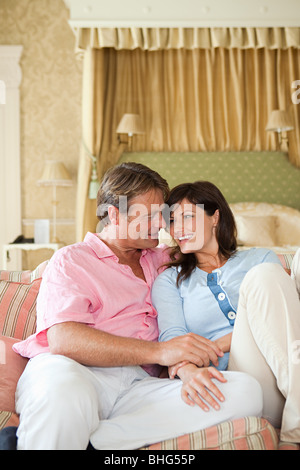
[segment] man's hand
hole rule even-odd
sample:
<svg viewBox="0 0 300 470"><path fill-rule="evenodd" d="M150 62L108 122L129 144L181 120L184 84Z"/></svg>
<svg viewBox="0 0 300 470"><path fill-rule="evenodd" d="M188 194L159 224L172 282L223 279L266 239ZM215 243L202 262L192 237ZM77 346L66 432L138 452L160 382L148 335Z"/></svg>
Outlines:
<svg viewBox="0 0 300 470"><path fill-rule="evenodd" d="M218 364L218 357L222 357L224 354L223 352L216 343L193 333L188 333L188 334L174 338L165 342L159 343L160 355L159 364L169 366L184 361L190 362L200 367L208 367L211 363L217 366Z"/></svg>

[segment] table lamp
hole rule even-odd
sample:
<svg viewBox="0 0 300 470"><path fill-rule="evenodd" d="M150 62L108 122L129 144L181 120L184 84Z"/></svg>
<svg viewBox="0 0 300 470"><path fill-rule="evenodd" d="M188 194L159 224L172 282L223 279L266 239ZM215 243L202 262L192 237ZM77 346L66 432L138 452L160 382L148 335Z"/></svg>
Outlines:
<svg viewBox="0 0 300 470"><path fill-rule="evenodd" d="M52 243L59 243L56 233L56 215L58 202L57 198L56 191L57 186L71 186L73 183L69 173L66 168L62 161L49 161L51 160L45 162L44 170L41 177L37 183L40 186L52 186L53 190L53 198L52 202L53 208L53 228Z"/></svg>
<svg viewBox="0 0 300 470"><path fill-rule="evenodd" d="M277 132L278 134L278 138L279 150L284 140L285 140L288 146L288 137L283 137L281 133L294 130L293 120L288 111L280 110L273 110L270 115L266 128L266 131Z"/></svg>

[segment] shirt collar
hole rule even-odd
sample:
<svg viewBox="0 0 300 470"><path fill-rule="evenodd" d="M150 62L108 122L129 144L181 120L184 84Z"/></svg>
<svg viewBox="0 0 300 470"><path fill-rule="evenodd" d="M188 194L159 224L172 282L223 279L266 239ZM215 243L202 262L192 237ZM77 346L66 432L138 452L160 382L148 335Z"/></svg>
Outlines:
<svg viewBox="0 0 300 470"><path fill-rule="evenodd" d="M113 257L115 255L111 249L100 239L96 233L94 233L88 232L85 237L84 241L95 253L98 257L99 258Z"/></svg>

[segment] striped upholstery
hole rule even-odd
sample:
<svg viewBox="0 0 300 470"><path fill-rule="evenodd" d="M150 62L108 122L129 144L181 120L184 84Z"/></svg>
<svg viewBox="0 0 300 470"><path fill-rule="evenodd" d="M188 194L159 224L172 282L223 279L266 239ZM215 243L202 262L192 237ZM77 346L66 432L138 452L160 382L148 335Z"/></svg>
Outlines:
<svg viewBox="0 0 300 470"><path fill-rule="evenodd" d="M0 330L2 335L20 339L24 339L34 332L36 327L36 300L41 281L42 280L38 279L29 284L25 284L8 281L0 281L0 311L6 311L7 313L5 317L0 316Z"/></svg>
<svg viewBox="0 0 300 470"><path fill-rule="evenodd" d="M290 274L291 274L292 261L293 261L294 254L292 253L287 253L285 254L277 254L278 257L282 265L289 275Z"/></svg>
<svg viewBox="0 0 300 470"><path fill-rule="evenodd" d="M184 435L177 438L168 440L142 448L141 450L155 451L160 450L256 450L276 450L279 445L277 433L267 420L254 417L248 417L222 423L204 430ZM10 426L18 426L19 422L19 418L15 413L0 411L0 429ZM282 450L297 450L297 445L293 444L282 444Z"/></svg>
<svg viewBox="0 0 300 470"><path fill-rule="evenodd" d="M37 279L41 278L44 271L49 261L45 261L39 265L34 271L16 271L0 270L0 280L12 281L16 282L20 282L28 284L34 280Z"/></svg>
<svg viewBox="0 0 300 470"><path fill-rule="evenodd" d="M300 445L297 443L283 442L279 442L278 449L279 450L300 450Z"/></svg>
<svg viewBox="0 0 300 470"><path fill-rule="evenodd" d="M144 448L141 450L148 450L152 451L157 450L241 450L276 450L278 446L278 437L276 431L267 420L253 417L244 418L226 422L220 424L206 429L181 436L176 439L170 439Z"/></svg>
<svg viewBox="0 0 300 470"><path fill-rule="evenodd" d="M18 426L19 424L19 418L17 414L12 412L4 411L0 411L0 430L4 428L4 427L13 426Z"/></svg>
<svg viewBox="0 0 300 470"><path fill-rule="evenodd" d="M24 339L34 333L36 328L36 300L40 285L42 274L48 262L44 262L33 271L16 272L4 271L0 271L0 334L19 339Z"/></svg>

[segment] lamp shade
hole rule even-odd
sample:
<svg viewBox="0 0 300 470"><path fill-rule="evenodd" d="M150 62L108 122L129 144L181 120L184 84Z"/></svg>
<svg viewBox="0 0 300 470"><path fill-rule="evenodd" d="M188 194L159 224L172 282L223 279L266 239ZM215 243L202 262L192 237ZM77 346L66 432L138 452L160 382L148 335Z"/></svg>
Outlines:
<svg viewBox="0 0 300 470"><path fill-rule="evenodd" d="M133 136L131 135L138 134L145 134L142 124L140 116L137 114L130 114L126 113L128 114L124 114L120 121L116 131L116 133L121 134L127 134Z"/></svg>
<svg viewBox="0 0 300 470"><path fill-rule="evenodd" d="M38 180L37 184L41 186L71 186L73 183L69 173L66 168L62 161L46 161L45 164L41 179Z"/></svg>
<svg viewBox="0 0 300 470"><path fill-rule="evenodd" d="M269 118L266 128L267 131L271 131L280 133L281 132L289 131L294 129L293 121L292 118L288 112L283 110L273 110Z"/></svg>

